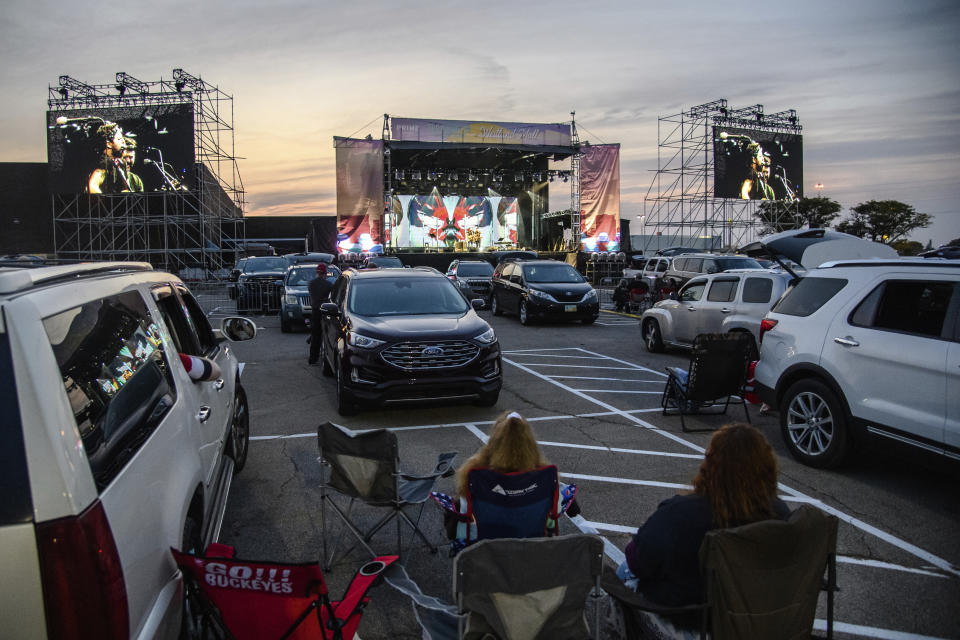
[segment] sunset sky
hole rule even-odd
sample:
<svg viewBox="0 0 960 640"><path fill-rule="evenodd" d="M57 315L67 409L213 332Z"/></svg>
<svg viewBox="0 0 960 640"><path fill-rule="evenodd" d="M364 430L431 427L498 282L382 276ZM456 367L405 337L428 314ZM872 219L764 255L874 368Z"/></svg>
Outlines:
<svg viewBox="0 0 960 640"><path fill-rule="evenodd" d="M631 219L643 213L643 200L657 167L658 119L724 97L734 108L763 104L767 113L796 108L804 129L805 195L816 195L814 184L823 183L823 194L849 208L869 199L897 199L935 216L935 223L912 238L937 245L960 236L960 3L863 1L783 3L731 2L366 2L212 1L128 3L5 0L0 21L2 109L0 113L0 161L46 161L46 91L63 74L91 84L110 83L119 70L145 81L169 79L178 66L233 95L236 148L247 199L247 215L331 215L335 213L333 136L380 136L383 116L524 122L563 122L575 110L582 140L621 144L622 216Z"/></svg>

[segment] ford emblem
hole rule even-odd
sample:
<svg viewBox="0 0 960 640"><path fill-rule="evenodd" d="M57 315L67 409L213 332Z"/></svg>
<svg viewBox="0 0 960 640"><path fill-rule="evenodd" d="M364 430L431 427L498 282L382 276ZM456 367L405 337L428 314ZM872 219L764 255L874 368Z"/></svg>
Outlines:
<svg viewBox="0 0 960 640"><path fill-rule="evenodd" d="M422 354L423 356L432 357L437 356L441 356L444 354L444 350L440 347L436 346L431 346L423 349Z"/></svg>

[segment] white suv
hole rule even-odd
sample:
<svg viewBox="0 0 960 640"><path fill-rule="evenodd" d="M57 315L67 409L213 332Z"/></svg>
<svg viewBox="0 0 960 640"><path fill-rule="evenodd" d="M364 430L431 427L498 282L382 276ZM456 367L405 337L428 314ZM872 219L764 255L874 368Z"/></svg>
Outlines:
<svg viewBox="0 0 960 640"><path fill-rule="evenodd" d="M143 263L88 263L77 265L0 268L0 485L0 535L4 572L0 585L0 624L4 637L99 638L171 638L179 635L183 586L169 548L198 549L217 538L233 473L241 469L247 455L249 431L247 400L239 381L239 366L227 341L253 337L256 328L245 318L227 318L216 336L195 298L178 278ZM208 381L192 381L179 355L201 356L216 363L222 376Z"/></svg>
<svg viewBox="0 0 960 640"><path fill-rule="evenodd" d="M768 404L779 409L782 435L792 455L807 465L829 468L839 465L855 443L868 433L891 438L960 460L960 260L895 259L830 262L811 270L763 319L761 354L755 373L757 394Z"/></svg>

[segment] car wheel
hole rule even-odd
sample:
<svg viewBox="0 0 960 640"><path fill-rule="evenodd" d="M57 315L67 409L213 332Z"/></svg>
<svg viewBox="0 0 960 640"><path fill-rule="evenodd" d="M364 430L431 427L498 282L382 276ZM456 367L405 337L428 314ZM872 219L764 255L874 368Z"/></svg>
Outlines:
<svg viewBox="0 0 960 640"><path fill-rule="evenodd" d="M249 410L245 390L238 383L235 394L233 418L230 432L228 438L227 454L234 462L233 474L238 474L243 468L247 458L249 446Z"/></svg>
<svg viewBox="0 0 960 640"><path fill-rule="evenodd" d="M292 326L290 322L283 316L281 311L280 324L282 333L290 333L292 330Z"/></svg>
<svg viewBox="0 0 960 640"><path fill-rule="evenodd" d="M531 324L531 320L528 314L526 301L521 301L519 308L519 317L521 325L527 326Z"/></svg>
<svg viewBox="0 0 960 640"><path fill-rule="evenodd" d="M322 333L318 336L320 340L320 360L322 372L325 377L332 377L334 373L332 368L328 361L325 343Z"/></svg>
<svg viewBox="0 0 960 640"><path fill-rule="evenodd" d="M498 388L496 391L484 393L481 393L475 403L478 406L490 407L495 405L498 400L500 391Z"/></svg>
<svg viewBox="0 0 960 640"><path fill-rule="evenodd" d="M492 314L496 316L500 316L503 312L499 298L496 294L491 295L491 300L490 305Z"/></svg>
<svg viewBox="0 0 960 640"><path fill-rule="evenodd" d="M343 368L338 360L336 368L337 381L337 397L336 395L338 413L342 416L347 416L354 415L357 410L352 395L345 389Z"/></svg>
<svg viewBox="0 0 960 640"><path fill-rule="evenodd" d="M653 319L647 319L643 326L643 333L644 343L648 351L652 353L662 353L664 348L658 323Z"/></svg>
<svg viewBox="0 0 960 640"><path fill-rule="evenodd" d="M834 392L826 385L817 379L805 379L794 383L788 389L784 397L780 413L781 433L791 454L802 463L816 468L834 468L841 463L848 450L849 436L844 408Z"/></svg>

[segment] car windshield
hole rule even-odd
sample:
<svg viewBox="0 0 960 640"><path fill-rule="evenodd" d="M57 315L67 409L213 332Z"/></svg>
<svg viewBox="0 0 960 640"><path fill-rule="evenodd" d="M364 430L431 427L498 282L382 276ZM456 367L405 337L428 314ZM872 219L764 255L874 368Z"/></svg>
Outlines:
<svg viewBox="0 0 960 640"><path fill-rule="evenodd" d="M482 262L484 263L477 262L479 263L462 263L457 266L457 275L463 277L492 276L493 272L493 267L488 263Z"/></svg>
<svg viewBox="0 0 960 640"><path fill-rule="evenodd" d="M403 263L399 258L391 257L383 257L381 258L371 258L368 262L369 265L381 268L403 268Z"/></svg>
<svg viewBox="0 0 960 640"><path fill-rule="evenodd" d="M274 271L283 271L287 267L286 262L282 257L272 258L263 257L265 258L250 258L244 266L244 273L250 274Z"/></svg>
<svg viewBox="0 0 960 640"><path fill-rule="evenodd" d="M310 268L296 269L291 271L288 275L287 282L287 286L303 286L308 284L316 275L316 270L315 266Z"/></svg>
<svg viewBox="0 0 960 640"><path fill-rule="evenodd" d="M523 269L524 277L527 282L540 283L580 283L584 281L580 274L570 265L563 263L551 264L525 265Z"/></svg>
<svg viewBox="0 0 960 640"><path fill-rule="evenodd" d="M450 314L464 315L471 308L457 288L447 278L408 278L379 278L362 281L355 281L351 287L347 303L348 310L358 315L370 317L403 315Z"/></svg>
<svg viewBox="0 0 960 640"><path fill-rule="evenodd" d="M719 257L715 259L719 271L725 271L731 269L744 269L755 268L759 269L764 267L753 258L745 257Z"/></svg>

